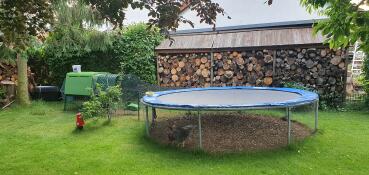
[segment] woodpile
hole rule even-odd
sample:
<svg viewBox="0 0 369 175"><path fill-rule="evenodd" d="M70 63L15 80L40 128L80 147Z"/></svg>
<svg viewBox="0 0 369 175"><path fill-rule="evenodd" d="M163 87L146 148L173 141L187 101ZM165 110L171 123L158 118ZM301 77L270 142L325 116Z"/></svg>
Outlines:
<svg viewBox="0 0 369 175"><path fill-rule="evenodd" d="M17 85L18 79L17 69L16 62L13 60L2 60L4 61L0 61L0 84L10 84L15 83L13 84ZM28 85L29 91L32 91L36 85L34 78L34 72L33 74L28 66L28 73L29 87Z"/></svg>
<svg viewBox="0 0 369 175"><path fill-rule="evenodd" d="M275 71L274 80L279 83L274 84L278 87L280 83L287 82L298 82L309 88L317 90L320 94L324 95L337 96L342 96L344 89L344 80L346 69L345 57L344 56L345 53L340 50L321 49L313 48L303 49L279 50L276 51L276 56Z"/></svg>
<svg viewBox="0 0 369 175"><path fill-rule="evenodd" d="M172 55L158 56L158 70L160 85L166 87L209 87L211 80L211 59L210 54L206 53L199 53L195 54L184 54Z"/></svg>
<svg viewBox="0 0 369 175"><path fill-rule="evenodd" d="M273 58L274 60L273 52L268 50L262 50L264 51L244 52L222 52L214 54L214 68L213 66L214 73L214 77L213 86L240 86L244 85L251 86L270 86L273 81Z"/></svg>
<svg viewBox="0 0 369 175"><path fill-rule="evenodd" d="M16 92L15 87L15 83L11 81L2 80L0 84L0 87L2 91L5 91L5 94L2 94L0 98L0 105L3 109L4 108L13 102L15 98Z"/></svg>
<svg viewBox="0 0 369 175"><path fill-rule="evenodd" d="M212 58L210 53L174 54L164 54L158 55L158 73L160 85L166 87L198 87L219 86L273 86L280 87L287 82L293 82L300 83L307 87L315 90L320 94L324 96L330 96L333 98L341 98L344 93L345 77L346 71L345 52L341 50L331 50L327 48L292 48L294 49L257 50L214 52Z"/></svg>

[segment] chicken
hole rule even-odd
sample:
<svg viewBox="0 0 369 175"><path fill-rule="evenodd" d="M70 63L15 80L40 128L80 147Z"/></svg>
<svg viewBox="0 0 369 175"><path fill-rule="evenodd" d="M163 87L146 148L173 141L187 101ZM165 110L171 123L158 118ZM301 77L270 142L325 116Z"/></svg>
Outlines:
<svg viewBox="0 0 369 175"><path fill-rule="evenodd" d="M184 146L184 142L186 139L190 134L193 129L197 127L198 126L192 125L188 125L181 127L176 127L176 125L171 125L173 126L169 126L168 138L170 142L176 142L174 143L178 145L181 144Z"/></svg>

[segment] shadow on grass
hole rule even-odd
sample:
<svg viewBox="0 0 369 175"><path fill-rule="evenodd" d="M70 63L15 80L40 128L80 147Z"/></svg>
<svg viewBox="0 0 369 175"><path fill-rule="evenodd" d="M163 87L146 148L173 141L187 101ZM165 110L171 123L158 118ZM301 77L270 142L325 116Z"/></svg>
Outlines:
<svg viewBox="0 0 369 175"><path fill-rule="evenodd" d="M113 126L113 122L110 120L100 121L102 120L88 120L85 125L82 129L80 129L76 127L72 132L73 135L83 135L92 134L107 127L111 127Z"/></svg>

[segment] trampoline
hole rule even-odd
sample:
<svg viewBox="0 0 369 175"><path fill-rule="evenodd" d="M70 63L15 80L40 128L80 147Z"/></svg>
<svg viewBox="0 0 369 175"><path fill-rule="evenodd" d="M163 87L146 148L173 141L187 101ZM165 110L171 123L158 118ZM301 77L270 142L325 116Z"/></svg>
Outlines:
<svg viewBox="0 0 369 175"><path fill-rule="evenodd" d="M140 100L146 107L146 131L148 136L149 134L148 106L153 109L153 115L156 115L155 109L157 108L161 109L190 110L197 111L198 117L199 141L199 147L202 148L201 119L200 111L205 110L231 110L238 111L236 110L258 109L281 108L286 108L286 115L288 123L288 131L287 136L289 145L291 142L291 108L304 105L314 104L315 124L314 130L317 131L318 121L318 102L319 98L317 94L313 92L290 88L255 87L213 87L209 88L194 88L156 92L145 96Z"/></svg>

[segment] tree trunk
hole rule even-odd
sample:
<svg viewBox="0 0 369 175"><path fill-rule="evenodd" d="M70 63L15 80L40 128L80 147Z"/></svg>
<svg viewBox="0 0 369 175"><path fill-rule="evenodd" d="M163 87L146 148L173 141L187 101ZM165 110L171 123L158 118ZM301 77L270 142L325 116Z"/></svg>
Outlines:
<svg viewBox="0 0 369 175"><path fill-rule="evenodd" d="M30 103L29 95L28 90L28 86L27 67L27 59L23 58L21 58L21 56L18 52L17 57L17 62L18 76L17 95L17 100L20 105L29 105Z"/></svg>

